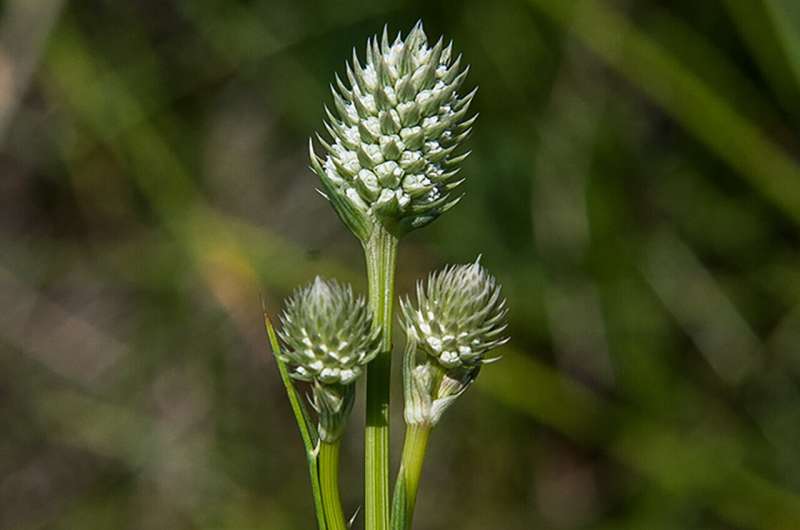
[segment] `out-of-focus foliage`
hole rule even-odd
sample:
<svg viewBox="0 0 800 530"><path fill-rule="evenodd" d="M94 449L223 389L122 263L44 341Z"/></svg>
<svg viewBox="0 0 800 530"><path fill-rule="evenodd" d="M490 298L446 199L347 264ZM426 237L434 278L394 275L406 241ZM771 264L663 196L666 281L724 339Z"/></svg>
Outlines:
<svg viewBox="0 0 800 530"><path fill-rule="evenodd" d="M468 145L474 152L464 165L466 200L433 225L404 239L400 253L399 294L410 292L416 279L444 263L471 261L479 252L509 297L512 342L445 419L434 435L418 504L418 529L790 529L800 527L800 159L800 10L794 0L712 1L521 0L498 2L327 2L240 0L119 1L4 0L0 15L0 529L294 529L314 526L301 442L266 344L259 296L273 315L292 288L322 273L364 287L360 248L314 189L319 184L307 167L307 137L322 121L329 81L356 47L384 26L406 32L421 17L430 36L452 37L471 65L470 82L481 86L473 106L481 114ZM353 424L345 438L343 496L347 510L355 510L361 496L361 428Z"/></svg>

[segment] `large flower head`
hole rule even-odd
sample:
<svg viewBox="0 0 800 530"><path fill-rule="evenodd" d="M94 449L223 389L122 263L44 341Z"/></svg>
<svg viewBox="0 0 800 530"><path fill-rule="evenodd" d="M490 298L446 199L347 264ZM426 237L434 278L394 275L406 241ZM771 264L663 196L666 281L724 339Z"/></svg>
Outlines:
<svg viewBox="0 0 800 530"><path fill-rule="evenodd" d="M400 302L406 331L422 350L435 359L438 364L447 370L458 368L474 368L491 361L486 355L489 351L503 344L508 340L505 336L507 308L498 283L477 261L470 264L450 266L431 274L425 284L417 283L417 307L408 298Z"/></svg>
<svg viewBox="0 0 800 530"><path fill-rule="evenodd" d="M310 145L311 166L322 182L325 194L348 227L362 240L366 240L377 222L396 235L426 225L459 201L452 191L462 182L457 177L460 162L467 156L455 151L469 134L475 117L468 117L468 109L475 93L458 94L469 68L462 68L460 56L453 59L452 43L446 46L441 39L431 47L420 22L403 39L400 35L390 44L385 28L380 42L377 36L367 42L366 58L363 67L354 51L352 61L346 68L347 84L338 77L332 88L335 112L326 109L328 120L325 125L331 140L317 136L327 154L319 158Z"/></svg>
<svg viewBox="0 0 800 530"><path fill-rule="evenodd" d="M349 385L359 377L365 366L378 352L379 328L373 329L371 316L363 297L356 297L349 286L345 287L334 280L323 280L318 276L312 283L296 290L287 302L281 318L281 329L279 334L286 348L280 359L289 365L292 377L299 380L329 385Z"/></svg>

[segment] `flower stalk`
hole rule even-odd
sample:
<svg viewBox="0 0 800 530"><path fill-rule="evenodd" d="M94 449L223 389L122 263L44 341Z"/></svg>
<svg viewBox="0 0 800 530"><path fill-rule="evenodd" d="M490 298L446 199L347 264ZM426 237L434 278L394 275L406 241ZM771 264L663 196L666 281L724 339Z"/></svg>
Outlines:
<svg viewBox="0 0 800 530"><path fill-rule="evenodd" d="M373 316L373 325L380 329L381 341L378 355L367 367L367 394L365 436L365 510L366 528L373 530L386 530L389 524L389 432L391 361L394 288L398 239L379 225L363 246L365 256L368 280L368 304Z"/></svg>
<svg viewBox="0 0 800 530"><path fill-rule="evenodd" d="M392 530L407 530L411 528L418 489L432 425L426 424L408 425L406 430L401 463L397 479L393 501L392 518Z"/></svg>
<svg viewBox="0 0 800 530"><path fill-rule="evenodd" d="M319 450L319 472L322 495L322 501L328 530L347 530L347 526L342 509L339 490L339 468L340 440L333 442L321 442Z"/></svg>

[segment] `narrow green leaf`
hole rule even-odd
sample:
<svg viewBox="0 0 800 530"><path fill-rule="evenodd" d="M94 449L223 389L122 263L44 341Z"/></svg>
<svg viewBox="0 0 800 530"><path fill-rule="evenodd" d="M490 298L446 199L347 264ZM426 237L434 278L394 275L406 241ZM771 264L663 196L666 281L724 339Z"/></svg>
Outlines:
<svg viewBox="0 0 800 530"><path fill-rule="evenodd" d="M315 427L291 378L286 364L279 358L280 346L277 335L271 322L267 314L264 313L265 324L274 358L279 370L280 375L288 396L293 411L300 430L304 445L308 452L313 452L317 442L317 435Z"/></svg>
<svg viewBox="0 0 800 530"><path fill-rule="evenodd" d="M796 83L800 86L800 6L796 1L782 0L766 0L764 4L771 18L775 28L776 34L784 49L785 55Z"/></svg>
<svg viewBox="0 0 800 530"><path fill-rule="evenodd" d="M279 357L280 345L276 332L268 316L264 311L264 321L272 351L280 376L285 388L299 429L306 453L317 521L319 530L327 530L322 500L317 452L318 440L316 429L290 376L287 366Z"/></svg>

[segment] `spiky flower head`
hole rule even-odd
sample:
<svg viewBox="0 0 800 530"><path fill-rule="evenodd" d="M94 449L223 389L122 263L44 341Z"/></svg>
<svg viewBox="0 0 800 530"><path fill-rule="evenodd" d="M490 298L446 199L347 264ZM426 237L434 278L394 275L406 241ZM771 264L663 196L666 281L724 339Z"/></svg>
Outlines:
<svg viewBox="0 0 800 530"><path fill-rule="evenodd" d="M460 55L453 59L452 43L445 46L441 38L430 48L420 21L403 40L399 33L391 45L385 27L381 40L377 36L367 41L366 59L363 67L354 49L352 61L346 68L347 84L337 76L333 93L335 113L326 108L328 120L325 124L331 141L318 137L327 154L319 158L310 144L311 167L321 179L326 197L330 200L340 217L356 236L365 242L378 222L397 236L427 224L459 201L452 191L463 181L456 179L460 162L468 155L454 152L470 132L476 116L469 117L467 112L476 90L464 96L458 94L469 68L462 68Z"/></svg>
<svg viewBox="0 0 800 530"><path fill-rule="evenodd" d="M334 280L324 280L319 277L305 287L297 289L287 302L281 318L281 329L279 334L286 348L280 359L289 365L292 377L299 380L327 385L349 385L359 377L367 363L374 358L378 351L379 328L372 329L372 318L363 297L356 297L349 286L345 287Z"/></svg>
<svg viewBox="0 0 800 530"><path fill-rule="evenodd" d="M481 266L478 258L474 263L447 267L430 275L425 285L417 283L417 307L407 298L400 303L406 331L418 343L419 347L446 369L477 367L494 360L486 357L489 351L507 342L508 338L504 336L507 312L505 299L501 296L501 288L494 278Z"/></svg>

